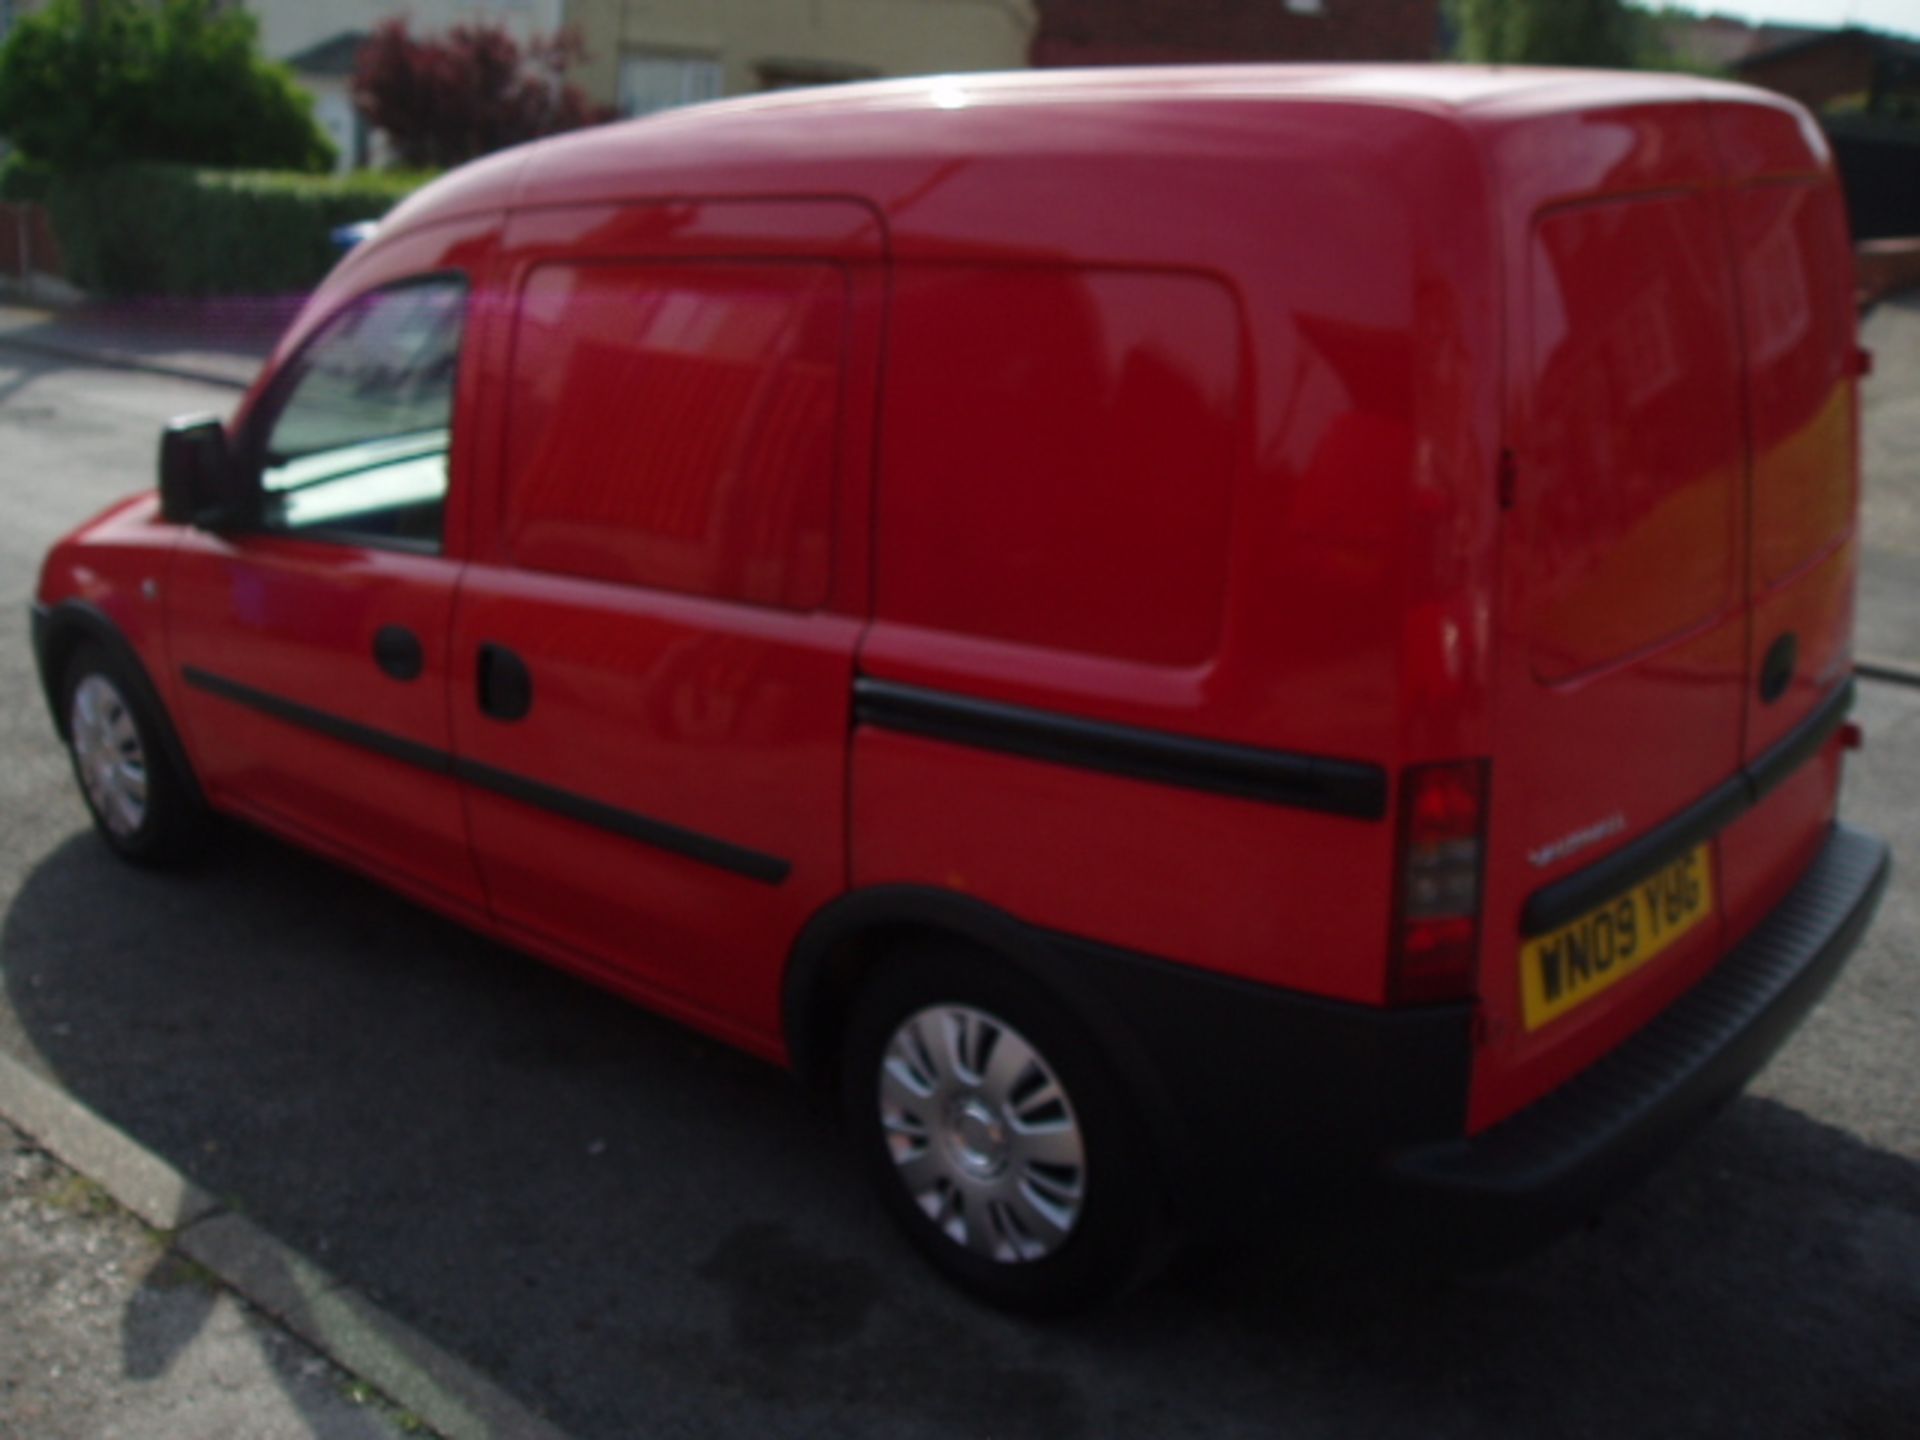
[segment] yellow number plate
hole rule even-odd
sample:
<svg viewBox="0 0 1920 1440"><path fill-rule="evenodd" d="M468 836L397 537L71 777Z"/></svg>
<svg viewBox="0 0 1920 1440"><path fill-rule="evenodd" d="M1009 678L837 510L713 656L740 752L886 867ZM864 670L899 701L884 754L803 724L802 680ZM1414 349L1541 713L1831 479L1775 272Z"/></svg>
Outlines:
<svg viewBox="0 0 1920 1440"><path fill-rule="evenodd" d="M1523 1010L1526 1027L1533 1031L1565 1014L1658 956L1713 912L1713 896L1708 846L1702 845L1629 890L1560 929L1525 942L1521 956Z"/></svg>

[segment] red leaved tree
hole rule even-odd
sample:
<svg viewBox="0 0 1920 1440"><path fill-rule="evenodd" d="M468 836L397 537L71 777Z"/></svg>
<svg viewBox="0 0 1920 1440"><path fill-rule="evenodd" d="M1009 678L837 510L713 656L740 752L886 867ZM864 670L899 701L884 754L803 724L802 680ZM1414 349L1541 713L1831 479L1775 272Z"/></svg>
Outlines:
<svg viewBox="0 0 1920 1440"><path fill-rule="evenodd" d="M567 76L584 56L578 34L570 30L530 40L524 47L502 26L490 23L462 24L434 38L415 37L404 18L384 21L359 50L353 84L354 102L370 124L386 132L401 163L409 167L446 168L513 144L612 118L611 109L594 106Z"/></svg>

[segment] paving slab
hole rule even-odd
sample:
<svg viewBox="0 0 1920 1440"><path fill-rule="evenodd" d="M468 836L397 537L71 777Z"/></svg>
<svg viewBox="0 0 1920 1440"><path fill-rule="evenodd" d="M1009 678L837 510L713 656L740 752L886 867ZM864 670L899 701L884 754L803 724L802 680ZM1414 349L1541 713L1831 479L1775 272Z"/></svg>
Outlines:
<svg viewBox="0 0 1920 1440"><path fill-rule="evenodd" d="M374 1390L259 1314L209 1274L168 1249L163 1236L114 1203L105 1191L52 1157L4 1120L0 1120L0 1309L0 1440L114 1440L166 1436L211 1440L384 1440L431 1433L428 1427L380 1399Z"/></svg>
<svg viewBox="0 0 1920 1440"><path fill-rule="evenodd" d="M140 1419L126 1434L387 1436L396 1433L433 1433L455 1440L564 1440L562 1433L475 1371L180 1175L178 1171L19 1061L0 1052L0 1252L10 1260L0 1284L0 1440L13 1440L12 1424L30 1424L20 1437L117 1434L121 1412ZM108 1311L116 1307L162 1333L170 1353L206 1342L183 1377L181 1393L149 1383L173 1374L172 1362L151 1374L103 1364L98 1353ZM44 1389L77 1374L87 1396L83 1427L69 1432ZM197 1287L204 1302L187 1308L146 1298L156 1288ZM7 1334L11 1326L31 1328L39 1342Z"/></svg>

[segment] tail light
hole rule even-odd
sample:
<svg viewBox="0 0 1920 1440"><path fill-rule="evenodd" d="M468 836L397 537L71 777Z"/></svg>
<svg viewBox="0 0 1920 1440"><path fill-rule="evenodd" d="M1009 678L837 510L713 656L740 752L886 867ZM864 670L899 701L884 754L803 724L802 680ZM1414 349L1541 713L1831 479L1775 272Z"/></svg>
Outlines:
<svg viewBox="0 0 1920 1440"><path fill-rule="evenodd" d="M1483 759L1412 766L1404 772L1401 794L1399 864L1396 919L1388 987L1388 1000L1401 1005L1471 999L1476 982L1488 769Z"/></svg>

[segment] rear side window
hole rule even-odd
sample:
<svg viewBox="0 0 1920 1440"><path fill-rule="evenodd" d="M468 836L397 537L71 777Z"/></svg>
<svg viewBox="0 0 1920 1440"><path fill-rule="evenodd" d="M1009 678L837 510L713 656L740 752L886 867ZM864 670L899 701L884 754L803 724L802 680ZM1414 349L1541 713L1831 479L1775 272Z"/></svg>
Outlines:
<svg viewBox="0 0 1920 1440"><path fill-rule="evenodd" d="M1237 305L1227 289L1205 276L1068 269L1025 270L930 267L903 274L897 282L880 513L879 606L889 620L1074 652L1166 665L1201 663L1216 649L1222 612L1240 385L1240 325Z"/></svg>
<svg viewBox="0 0 1920 1440"><path fill-rule="evenodd" d="M611 263L540 265L522 288L516 319L505 529L512 558L526 568L793 609L815 608L826 600L831 573L833 490L848 291L843 271L826 263Z"/></svg>
<svg viewBox="0 0 1920 1440"><path fill-rule="evenodd" d="M436 549L440 548L456 381L464 323L466 283L459 277L435 277L365 294L331 319L293 362L276 405L262 456L263 527L322 539Z"/></svg>

